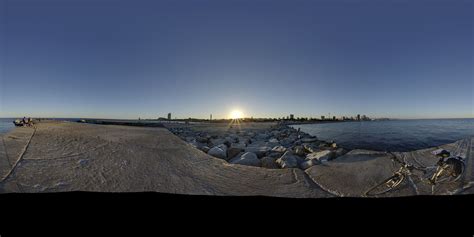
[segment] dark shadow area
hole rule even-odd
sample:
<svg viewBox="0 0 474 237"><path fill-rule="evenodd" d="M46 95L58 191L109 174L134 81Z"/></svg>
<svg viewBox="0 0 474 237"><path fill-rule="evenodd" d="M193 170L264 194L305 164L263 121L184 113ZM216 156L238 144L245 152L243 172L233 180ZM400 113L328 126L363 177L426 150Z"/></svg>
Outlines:
<svg viewBox="0 0 474 237"><path fill-rule="evenodd" d="M72 227L76 231L89 233L99 233L91 227L114 232L131 231L138 233L150 228L157 232L172 230L174 234L187 230L195 231L214 232L220 226L236 232L243 231L251 226L270 232L279 230L292 232L298 230L318 232L324 229L334 232L345 231L359 231L364 230L398 232L413 227L426 233L434 231L441 233L447 230L451 232L472 232L469 215L474 211L473 195L447 196L422 196L391 198L337 198L301 199L266 197L257 196L249 197L179 195L158 193L104 193L70 192L69 193L29 194L0 194L0 202L2 206L1 224L2 237L13 236L29 231L47 234L59 232L64 233L60 229ZM20 228L15 225L28 226L28 228ZM338 227L329 227L334 224Z"/></svg>

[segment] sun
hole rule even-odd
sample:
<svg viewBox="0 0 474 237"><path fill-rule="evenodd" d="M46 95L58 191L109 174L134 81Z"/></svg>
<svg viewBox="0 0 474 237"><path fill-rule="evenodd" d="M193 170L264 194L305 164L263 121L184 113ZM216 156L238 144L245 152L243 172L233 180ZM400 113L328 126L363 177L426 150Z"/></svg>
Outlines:
<svg viewBox="0 0 474 237"><path fill-rule="evenodd" d="M235 110L231 111L230 115L231 119L239 119L243 118L243 112L239 110Z"/></svg>

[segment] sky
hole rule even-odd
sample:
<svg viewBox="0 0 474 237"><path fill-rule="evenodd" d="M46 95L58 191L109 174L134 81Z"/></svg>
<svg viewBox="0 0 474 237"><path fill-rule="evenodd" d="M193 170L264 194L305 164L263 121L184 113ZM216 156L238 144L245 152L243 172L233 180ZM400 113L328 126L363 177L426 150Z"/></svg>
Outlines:
<svg viewBox="0 0 474 237"><path fill-rule="evenodd" d="M0 0L0 117L15 117L150 118L165 117L170 112L173 118L210 118L227 118L232 110L241 110L247 117L283 117L293 113L295 117L350 116L365 114L371 117L410 118L455 118L474 117L474 44L474 0L392 0L382 1L354 0L312 1L242 0L238 1L224 0L129 0Z"/></svg>

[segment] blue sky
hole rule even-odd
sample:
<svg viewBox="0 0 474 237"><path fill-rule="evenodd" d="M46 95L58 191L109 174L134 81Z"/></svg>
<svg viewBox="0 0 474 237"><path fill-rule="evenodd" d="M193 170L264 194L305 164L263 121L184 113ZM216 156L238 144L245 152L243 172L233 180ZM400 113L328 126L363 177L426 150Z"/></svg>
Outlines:
<svg viewBox="0 0 474 237"><path fill-rule="evenodd" d="M215 118L227 117L232 109L241 109L247 117L282 117L292 113L296 116L318 117L322 115L353 116L359 113L375 117L422 118L474 117L473 109L474 2L453 0L421 1L390 0L386 1L343 0L327 1L271 1L267 0L239 1L180 0L174 1L54 0L0 0L0 117L25 116L58 117L155 118L171 112L174 117L189 117L208 118L211 112Z"/></svg>

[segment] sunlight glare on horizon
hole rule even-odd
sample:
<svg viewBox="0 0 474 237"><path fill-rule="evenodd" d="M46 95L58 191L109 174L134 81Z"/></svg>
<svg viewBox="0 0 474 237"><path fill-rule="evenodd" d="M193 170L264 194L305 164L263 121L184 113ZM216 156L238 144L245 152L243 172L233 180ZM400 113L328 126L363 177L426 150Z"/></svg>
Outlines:
<svg viewBox="0 0 474 237"><path fill-rule="evenodd" d="M233 119L240 119L244 117L242 116L244 116L242 111L238 110L232 110L230 114L230 118Z"/></svg>

